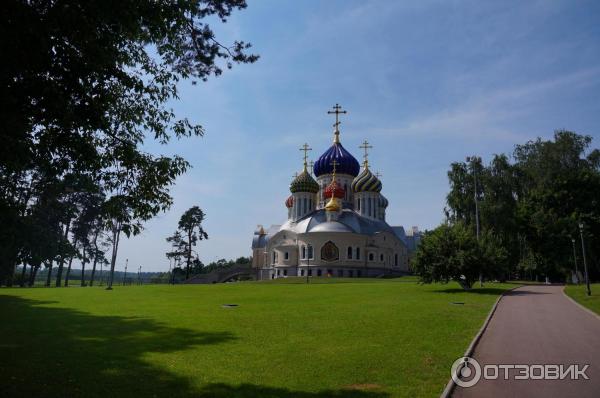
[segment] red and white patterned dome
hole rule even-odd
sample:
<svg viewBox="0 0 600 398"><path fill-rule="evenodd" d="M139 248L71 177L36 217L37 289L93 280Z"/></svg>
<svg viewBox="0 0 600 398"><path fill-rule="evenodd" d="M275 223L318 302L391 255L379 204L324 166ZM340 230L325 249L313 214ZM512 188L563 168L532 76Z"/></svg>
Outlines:
<svg viewBox="0 0 600 398"><path fill-rule="evenodd" d="M293 196L291 195L286 199L285 204L287 208L291 208L293 205Z"/></svg>
<svg viewBox="0 0 600 398"><path fill-rule="evenodd" d="M343 187L334 179L325 189L324 192L324 197L328 199L335 195L336 198L343 199L345 196L345 191Z"/></svg>

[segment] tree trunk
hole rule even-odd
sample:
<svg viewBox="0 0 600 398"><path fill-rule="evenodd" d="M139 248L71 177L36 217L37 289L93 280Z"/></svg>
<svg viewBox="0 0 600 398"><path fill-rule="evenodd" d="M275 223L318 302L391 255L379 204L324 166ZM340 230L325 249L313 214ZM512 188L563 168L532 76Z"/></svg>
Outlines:
<svg viewBox="0 0 600 398"><path fill-rule="evenodd" d="M69 278L71 269L72 263L74 256L71 256L69 260L68 267L66 272L64 286L67 287L68 287L69 282Z"/></svg>
<svg viewBox="0 0 600 398"><path fill-rule="evenodd" d="M58 268L56 282L56 287L60 287L61 285L62 278L62 274L64 263L64 255L60 255L60 261L58 265ZM68 240L68 235L70 228L70 222L69 220L65 228L64 239L65 241Z"/></svg>
<svg viewBox="0 0 600 398"><path fill-rule="evenodd" d="M96 269L97 263L97 255L94 256L93 264L89 286L93 286Z"/></svg>
<svg viewBox="0 0 600 398"><path fill-rule="evenodd" d="M35 274L35 270L38 268L36 267L32 264L30 270L28 285L30 287L32 287L34 283Z"/></svg>
<svg viewBox="0 0 600 398"><path fill-rule="evenodd" d="M38 272L41 267L41 264L38 264L34 269L33 277L31 281L31 285L29 286L34 286L37 275Z"/></svg>
<svg viewBox="0 0 600 398"><path fill-rule="evenodd" d="M27 263L23 263L23 269L22 267L21 277L19 283L20 287L24 287L25 283L25 279Z"/></svg>
<svg viewBox="0 0 600 398"><path fill-rule="evenodd" d="M84 287L85 285L85 270L86 258L86 254L85 245L82 250L82 261L81 280L81 286Z"/></svg>
<svg viewBox="0 0 600 398"><path fill-rule="evenodd" d="M114 271L116 263L117 257L118 247L121 229L120 226L119 222L113 229L112 234L113 236L112 243L111 266L108 283L107 290L112 290L112 287L114 275Z"/></svg>
<svg viewBox="0 0 600 398"><path fill-rule="evenodd" d="M92 271L89 286L93 286L96 268L98 256L98 248L97 241L99 233L99 229L98 228L95 234L93 243L95 248L94 255Z"/></svg>
<svg viewBox="0 0 600 398"><path fill-rule="evenodd" d="M48 273L46 282L45 286L48 287L50 287L51 282L51 278L53 267L53 261L50 261L48 267Z"/></svg>
<svg viewBox="0 0 600 398"><path fill-rule="evenodd" d="M188 233L188 240L187 244L188 248L187 258L186 269L186 280L189 279L190 275L190 271L191 255L191 233Z"/></svg>

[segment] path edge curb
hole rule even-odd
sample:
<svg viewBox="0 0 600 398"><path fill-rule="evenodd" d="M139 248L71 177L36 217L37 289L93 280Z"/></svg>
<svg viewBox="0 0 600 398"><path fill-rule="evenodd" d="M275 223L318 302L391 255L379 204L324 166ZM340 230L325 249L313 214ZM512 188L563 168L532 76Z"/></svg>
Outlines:
<svg viewBox="0 0 600 398"><path fill-rule="evenodd" d="M491 319L495 312L499 303L504 296L508 293L516 289L525 286L523 285L519 285L507 290L500 295L495 302L483 324L478 332L463 355L465 357L470 357L474 350L484 333L490 323ZM449 398L453 392L456 385L451 376L445 388L439 398ZM564 294L564 288L563 291Z"/></svg>
<svg viewBox="0 0 600 398"><path fill-rule="evenodd" d="M573 303L577 305L577 306L590 314L599 320L600 320L600 315L588 308L581 304L571 297L565 292L566 285L565 285L562 290L563 295L567 298Z"/></svg>

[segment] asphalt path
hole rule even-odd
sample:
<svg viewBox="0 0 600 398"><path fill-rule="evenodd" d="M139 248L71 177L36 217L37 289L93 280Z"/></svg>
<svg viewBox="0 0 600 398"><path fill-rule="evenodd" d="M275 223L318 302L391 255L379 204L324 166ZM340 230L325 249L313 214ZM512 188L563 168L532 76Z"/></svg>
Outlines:
<svg viewBox="0 0 600 398"><path fill-rule="evenodd" d="M506 367L498 370L498 379L492 380L482 377L474 386L467 388L456 386L452 397L555 397L600 398L600 318L581 308L564 295L562 286L522 286L506 294L501 300L490 322L472 356L480 364L482 371L486 364L523 365L545 365L541 367L513 369ZM515 375L523 376L532 371L536 378L547 369L550 376L554 376L554 365L563 365L563 371L571 364L579 365L579 369L583 371L585 364L590 366L584 371L589 380L584 379L580 372L578 380L573 380L568 376L562 380L516 380ZM494 376L495 371L489 368L488 375ZM506 372L509 380L503 379Z"/></svg>

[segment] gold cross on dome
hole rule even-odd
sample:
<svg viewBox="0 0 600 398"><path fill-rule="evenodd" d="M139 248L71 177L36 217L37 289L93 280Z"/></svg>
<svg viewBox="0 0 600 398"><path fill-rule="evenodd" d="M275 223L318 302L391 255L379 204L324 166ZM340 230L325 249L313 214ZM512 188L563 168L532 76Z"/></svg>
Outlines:
<svg viewBox="0 0 600 398"><path fill-rule="evenodd" d="M312 150L306 142L299 150L302 151L304 151L304 157L303 155L304 162L304 166L306 170L308 155L308 151L310 151Z"/></svg>
<svg viewBox="0 0 600 398"><path fill-rule="evenodd" d="M309 163L309 166L311 174L313 173L314 167L314 161L311 160Z"/></svg>
<svg viewBox="0 0 600 398"><path fill-rule="evenodd" d="M370 143L366 140L364 140L364 142L359 147L359 148L364 149L364 153L363 157L364 159L363 163L364 165L368 165L368 149L372 149L373 147L373 146L368 144Z"/></svg>
<svg viewBox="0 0 600 398"><path fill-rule="evenodd" d="M377 172L375 173L376 177L380 178L381 176L382 178L382 173L378 172L380 171L375 171Z"/></svg>
<svg viewBox="0 0 600 398"><path fill-rule="evenodd" d="M335 176L336 172L336 169L339 164L339 162L338 161L334 159L334 160L330 162L330 165L333 166L333 173Z"/></svg>
<svg viewBox="0 0 600 398"><path fill-rule="evenodd" d="M326 113L331 114L335 114L335 118L334 131L334 143L339 143L339 126L341 122L339 120L339 115L342 114L347 114L347 111L343 110L340 109L342 109L340 105L336 103L336 104L337 105L333 106L333 111L329 111Z"/></svg>
<svg viewBox="0 0 600 398"><path fill-rule="evenodd" d="M298 177L299 174L297 173L298 172L294 173L293 177L294 179Z"/></svg>

